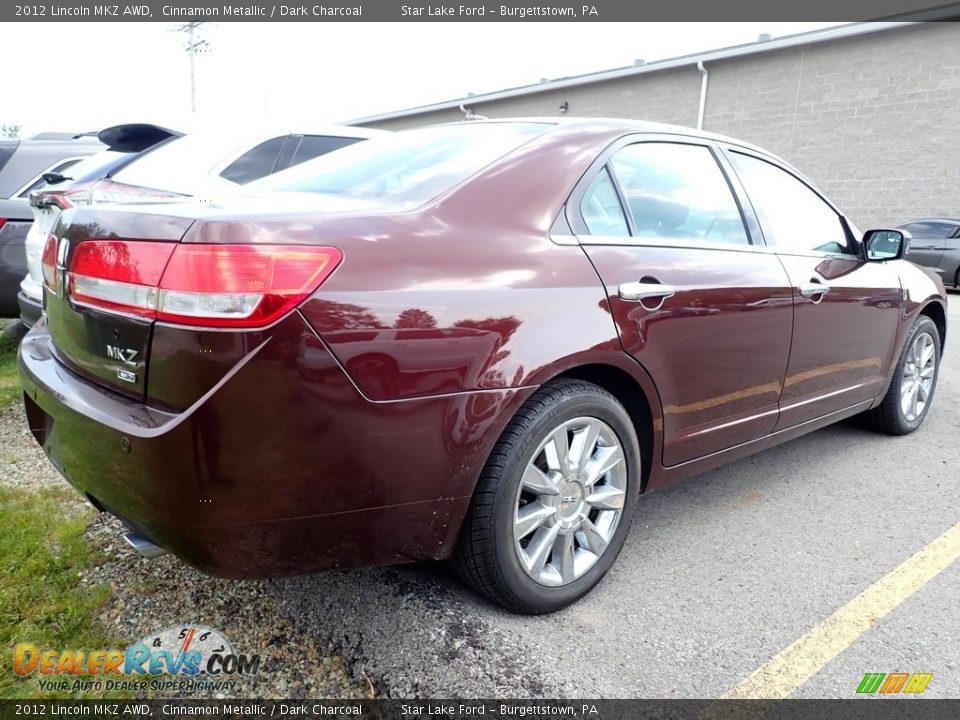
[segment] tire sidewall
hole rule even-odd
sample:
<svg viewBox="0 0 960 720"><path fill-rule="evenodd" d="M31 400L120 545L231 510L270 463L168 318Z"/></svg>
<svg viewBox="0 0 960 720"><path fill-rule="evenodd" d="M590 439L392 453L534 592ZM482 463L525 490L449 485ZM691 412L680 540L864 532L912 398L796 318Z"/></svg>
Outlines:
<svg viewBox="0 0 960 720"><path fill-rule="evenodd" d="M941 354L941 350L939 333L935 323L925 316L921 316L914 324L904 344L896 370L893 387L894 391L894 407L897 421L902 432L907 433L917 429L924 421L930 409L936 390L939 377ZM907 420L903 412L900 400L904 377L904 372L909 354L917 338L922 333L930 334L933 340L935 351L935 363L933 380L927 403L918 417L913 421Z"/></svg>
<svg viewBox="0 0 960 720"><path fill-rule="evenodd" d="M605 394L585 391L577 396L567 397L537 415L524 429L522 438L512 449L509 460L504 467L493 503L493 552L497 570L518 603L535 613L551 612L571 604L589 592L607 572L615 561L629 530L639 491L641 460L636 434L628 414L618 403ZM620 521L607 550L585 574L568 585L557 587L541 585L531 578L522 568L514 546L513 530L516 496L522 474L534 453L550 431L566 421L585 416L602 420L613 430L621 444L626 464L627 490Z"/></svg>

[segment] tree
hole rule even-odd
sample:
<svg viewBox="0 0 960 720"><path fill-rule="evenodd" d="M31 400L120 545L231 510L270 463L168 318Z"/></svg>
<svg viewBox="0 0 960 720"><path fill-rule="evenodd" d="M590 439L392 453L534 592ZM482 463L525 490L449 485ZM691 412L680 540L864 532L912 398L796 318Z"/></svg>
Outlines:
<svg viewBox="0 0 960 720"><path fill-rule="evenodd" d="M0 139L18 139L22 128L21 124L2 124L0 127Z"/></svg>
<svg viewBox="0 0 960 720"><path fill-rule="evenodd" d="M435 319L429 312L416 308L410 308L402 311L399 315L395 325L396 328L417 328L426 329L435 328L437 324Z"/></svg>

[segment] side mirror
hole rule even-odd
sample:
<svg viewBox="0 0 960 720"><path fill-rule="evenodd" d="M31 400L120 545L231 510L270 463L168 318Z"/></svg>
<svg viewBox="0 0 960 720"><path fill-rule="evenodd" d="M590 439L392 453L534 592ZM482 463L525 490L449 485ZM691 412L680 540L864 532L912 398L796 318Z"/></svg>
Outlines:
<svg viewBox="0 0 960 720"><path fill-rule="evenodd" d="M910 235L905 231L889 229L873 229L864 233L862 244L865 259L869 261L881 261L901 259L907 251L909 245Z"/></svg>

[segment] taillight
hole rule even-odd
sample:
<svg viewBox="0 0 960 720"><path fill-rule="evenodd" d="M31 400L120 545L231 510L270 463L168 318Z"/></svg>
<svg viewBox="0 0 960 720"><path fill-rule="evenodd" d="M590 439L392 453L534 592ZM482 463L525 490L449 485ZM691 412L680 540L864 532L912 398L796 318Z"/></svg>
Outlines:
<svg viewBox="0 0 960 720"><path fill-rule="evenodd" d="M316 290L342 259L341 251L330 247L258 245L196 245L159 242L132 242L113 240L84 241L76 246L69 272L70 295L75 302L107 310L119 311L178 324L225 327L261 327L279 319Z"/></svg>
<svg viewBox="0 0 960 720"><path fill-rule="evenodd" d="M44 247L41 260L44 282L48 289L55 293L58 291L57 273L56 271L58 244L57 238L53 234L49 234Z"/></svg>

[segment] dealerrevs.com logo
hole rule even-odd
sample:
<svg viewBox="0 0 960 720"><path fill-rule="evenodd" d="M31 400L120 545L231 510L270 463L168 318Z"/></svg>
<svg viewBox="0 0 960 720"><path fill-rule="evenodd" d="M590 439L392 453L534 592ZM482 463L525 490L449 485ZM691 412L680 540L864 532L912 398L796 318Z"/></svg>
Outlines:
<svg viewBox="0 0 960 720"><path fill-rule="evenodd" d="M14 653L14 673L20 677L39 673L39 684L42 690L76 691L111 690L137 692L147 690L185 692L201 690L233 690L236 684L235 677L256 675L260 667L261 655L237 653L221 631L201 625L174 626L146 637L125 649L73 650L42 649L33 643L17 643ZM80 679L75 676L93 676L95 679Z"/></svg>

